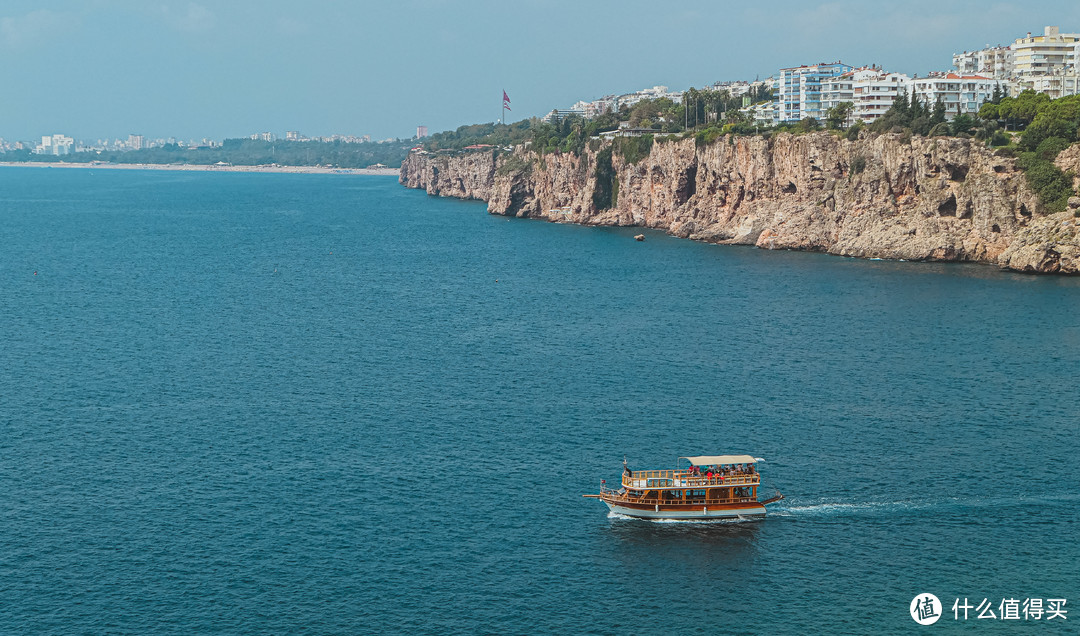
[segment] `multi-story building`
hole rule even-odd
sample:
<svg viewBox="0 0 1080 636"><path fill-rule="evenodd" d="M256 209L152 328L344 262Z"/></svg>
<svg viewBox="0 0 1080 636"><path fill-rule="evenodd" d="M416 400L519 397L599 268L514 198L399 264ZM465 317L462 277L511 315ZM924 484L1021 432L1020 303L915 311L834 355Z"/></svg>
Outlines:
<svg viewBox="0 0 1080 636"><path fill-rule="evenodd" d="M826 78L821 81L821 107L826 113L831 109L843 102L854 102L854 87L853 83L855 70L844 74Z"/></svg>
<svg viewBox="0 0 1080 636"><path fill-rule="evenodd" d="M1029 31L1027 37L1016 39L1012 46L1013 64L1013 74L1021 79L1029 76L1059 73L1067 68L1076 66L1080 44L1080 34L1061 34L1057 26L1046 26L1042 36L1033 36Z"/></svg>
<svg viewBox="0 0 1080 636"><path fill-rule="evenodd" d="M573 117L585 118L585 111L578 109L554 109L543 117L540 119L544 122L558 122L566 118Z"/></svg>
<svg viewBox="0 0 1080 636"><path fill-rule="evenodd" d="M998 46L992 47L988 46L981 50L962 53L953 55L953 65L959 75L979 75L995 79L1004 80L1012 76L1014 61L1014 53L1010 46Z"/></svg>
<svg viewBox="0 0 1080 636"><path fill-rule="evenodd" d="M1001 85L1002 81L977 75L959 75L955 73L934 72L925 78L916 78L911 81L912 91L923 103L933 108L939 100L945 105L946 118L950 120L962 113L975 116L982 105L993 97L994 88Z"/></svg>
<svg viewBox="0 0 1080 636"><path fill-rule="evenodd" d="M775 118L774 114L775 102L768 101L757 104L746 106L739 110L747 115L752 121L756 125L768 126L773 124Z"/></svg>
<svg viewBox="0 0 1080 636"><path fill-rule="evenodd" d="M42 136L41 143L36 146L34 150L34 154L49 154L58 156L70 154L75 142L73 138L60 134L54 134L50 136Z"/></svg>
<svg viewBox="0 0 1080 636"><path fill-rule="evenodd" d="M822 120L826 111L822 106L822 80L852 71L852 66L838 62L780 69L776 80L774 100L775 123L785 123L796 122L809 117Z"/></svg>
<svg viewBox="0 0 1080 636"><path fill-rule="evenodd" d="M145 136L141 135L129 134L127 145L129 149L134 150L139 150L143 149L144 145L144 137Z"/></svg>
<svg viewBox="0 0 1080 636"><path fill-rule="evenodd" d="M666 86L653 86L655 87L640 90L633 93L619 95L616 99L618 108L625 106L632 106L638 102L647 99L654 99L667 98L671 100L675 103L681 103L682 97L682 92L670 92Z"/></svg>
<svg viewBox="0 0 1080 636"><path fill-rule="evenodd" d="M873 122L888 111L898 96L910 94L911 78L904 74L886 72L875 66L858 68L844 74L822 79L821 84L821 104L823 112L827 115L828 111L843 102L851 102L853 106L849 119L844 125L849 125L857 120L867 123Z"/></svg>
<svg viewBox="0 0 1080 636"><path fill-rule="evenodd" d="M1070 95L1080 94L1080 74L1075 67L1068 67L1060 71L1049 74L1029 75L1015 81L1015 92L1028 89L1047 94L1051 99L1055 99Z"/></svg>
<svg viewBox="0 0 1080 636"><path fill-rule="evenodd" d="M852 114L855 119L870 123L878 119L891 108L896 98L910 93L912 79L904 74L886 72L879 68L854 70L852 83L854 108Z"/></svg>
<svg viewBox="0 0 1080 636"><path fill-rule="evenodd" d="M570 111L579 111L583 112L585 118L594 118L602 114L615 111L617 108L617 99L613 96L607 96L607 97L592 101L579 101L572 105Z"/></svg>

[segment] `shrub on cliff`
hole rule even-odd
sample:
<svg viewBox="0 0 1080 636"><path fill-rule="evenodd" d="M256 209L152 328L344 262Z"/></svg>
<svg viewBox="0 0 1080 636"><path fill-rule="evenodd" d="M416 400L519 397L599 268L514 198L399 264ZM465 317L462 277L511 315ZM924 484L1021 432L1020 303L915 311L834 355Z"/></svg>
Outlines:
<svg viewBox="0 0 1080 636"><path fill-rule="evenodd" d="M649 155L654 142L654 135L646 134L638 137L624 137L616 138L613 142L613 148L615 152L630 164L635 164Z"/></svg>
<svg viewBox="0 0 1080 636"><path fill-rule="evenodd" d="M533 165L533 161L527 160L516 154L508 154L503 160L496 169L496 174L500 176L504 176L516 173L520 173L527 176L531 172Z"/></svg>
<svg viewBox="0 0 1080 636"><path fill-rule="evenodd" d="M1068 140L1058 137L1049 137L1041 142L1035 150L1036 155L1041 159L1053 161L1061 151L1067 148L1071 145Z"/></svg>
<svg viewBox="0 0 1080 636"><path fill-rule="evenodd" d="M861 155L857 155L852 158L850 166L851 175L852 174L856 175L861 173L865 170L867 163L866 158Z"/></svg>
<svg viewBox="0 0 1080 636"><path fill-rule="evenodd" d="M724 134L722 128L710 127L700 131L694 134L695 144L698 147L704 147L713 143Z"/></svg>
<svg viewBox="0 0 1080 636"><path fill-rule="evenodd" d="M617 179L612 162L612 146L608 146L597 152L594 174L596 183L592 198L593 205L599 210L609 209L615 205L617 200Z"/></svg>
<svg viewBox="0 0 1080 636"><path fill-rule="evenodd" d="M1068 199L1075 194L1072 185L1073 177L1072 173L1064 173L1052 162L1057 153L1052 148L1061 145L1052 142L1043 147L1042 154L1038 151L1021 153L1016 164L1024 171L1026 180L1031 188L1035 191L1043 205L1052 213L1064 211L1067 207Z"/></svg>
<svg viewBox="0 0 1080 636"><path fill-rule="evenodd" d="M1011 138L1005 133L1001 131L995 131L990 139L990 145L997 147L1006 146L1011 143Z"/></svg>
<svg viewBox="0 0 1080 636"><path fill-rule="evenodd" d="M929 132L929 136L948 136L951 130L949 124L945 122L941 122L932 127Z"/></svg>

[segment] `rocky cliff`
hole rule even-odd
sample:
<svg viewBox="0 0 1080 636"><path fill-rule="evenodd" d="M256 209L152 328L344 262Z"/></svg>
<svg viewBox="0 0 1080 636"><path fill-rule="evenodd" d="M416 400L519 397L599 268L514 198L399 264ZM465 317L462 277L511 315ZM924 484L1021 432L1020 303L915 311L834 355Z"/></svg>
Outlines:
<svg viewBox="0 0 1080 636"><path fill-rule="evenodd" d="M889 134L849 141L825 132L802 135L781 134L771 137L726 137L701 148L692 139L656 142L648 156L632 165L615 154L612 159L617 192L611 209L597 209L595 203L597 152L541 156L524 149L498 155L488 151L446 155L413 152L402 165L400 180L406 187L425 188L429 194L485 200L491 213L596 225L628 225L661 229L677 236L719 243L752 244L762 248L810 250L850 256L897 259L983 262L1025 272L1076 274L1080 268L1080 220L1074 216L1075 198L1069 211L1048 215L1012 158L998 156L978 142L968 139L905 137ZM1058 166L1080 174L1080 146L1059 155Z"/></svg>

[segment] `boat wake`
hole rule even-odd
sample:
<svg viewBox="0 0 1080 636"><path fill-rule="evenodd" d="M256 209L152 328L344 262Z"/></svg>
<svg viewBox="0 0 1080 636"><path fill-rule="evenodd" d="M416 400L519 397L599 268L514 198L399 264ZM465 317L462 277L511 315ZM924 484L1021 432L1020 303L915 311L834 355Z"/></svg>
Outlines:
<svg viewBox="0 0 1080 636"><path fill-rule="evenodd" d="M872 502L821 502L802 505L794 505L797 501L788 500L788 505L779 504L770 510L769 516L789 517L838 516L868 516L889 515L900 512L927 511L935 511L946 512L973 509L1024 506L1043 504L1057 504L1080 501L1080 494L1064 494L1060 495L1004 497L977 497L973 498L955 497L939 499Z"/></svg>

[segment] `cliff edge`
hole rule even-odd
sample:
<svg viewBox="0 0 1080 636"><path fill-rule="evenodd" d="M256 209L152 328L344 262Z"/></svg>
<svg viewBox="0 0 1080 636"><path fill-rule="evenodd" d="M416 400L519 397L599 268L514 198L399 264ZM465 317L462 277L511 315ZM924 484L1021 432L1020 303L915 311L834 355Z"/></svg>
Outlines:
<svg viewBox="0 0 1080 636"><path fill-rule="evenodd" d="M728 136L700 148L693 139L654 142L649 154L635 164L611 155L611 182L598 184L596 165L607 160L604 151L610 144L580 154L540 155L519 147L513 153L471 152L447 155L413 151L401 166L400 183L436 195L485 200L490 213L593 225L624 225L661 229L673 235L717 243L750 244L767 249L810 250L855 257L991 263L1022 272L1076 274L1080 268L1080 220L1073 215L1080 199L1072 199L1069 211L1049 215L1012 158L999 156L975 140L940 137L926 138L887 134L851 141L823 132L800 135L782 133L769 138ZM1080 173L1080 146L1063 151L1056 161L1063 170ZM611 190L611 206L601 210L595 202L598 188Z"/></svg>

